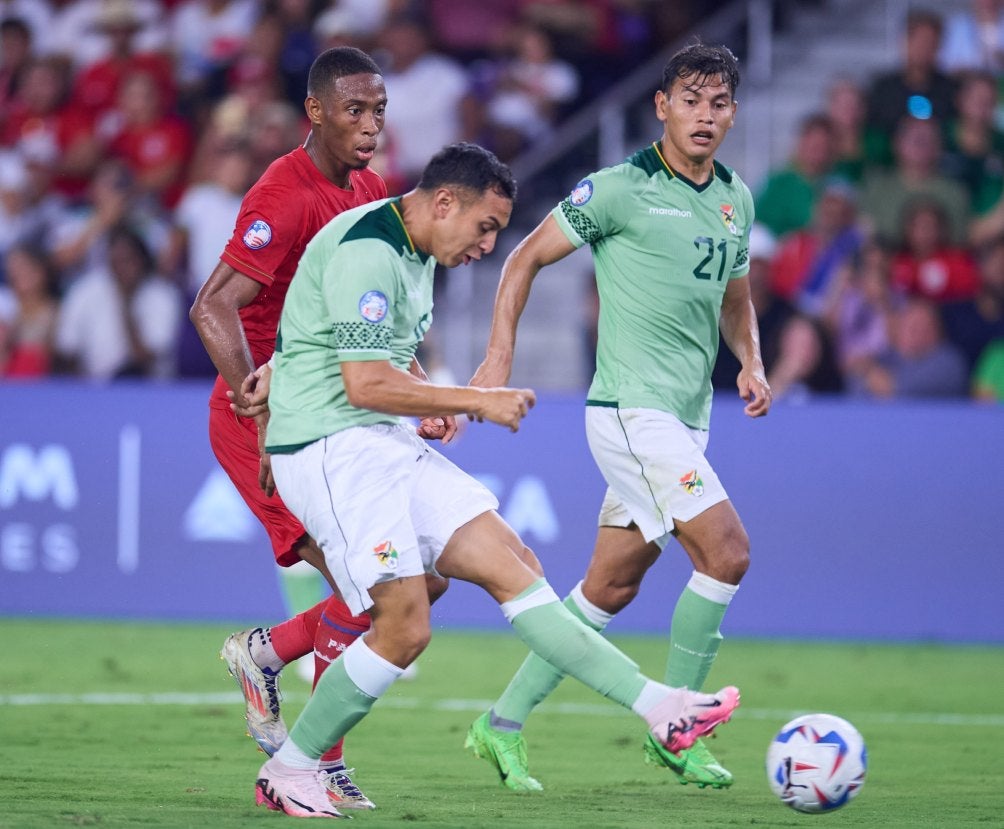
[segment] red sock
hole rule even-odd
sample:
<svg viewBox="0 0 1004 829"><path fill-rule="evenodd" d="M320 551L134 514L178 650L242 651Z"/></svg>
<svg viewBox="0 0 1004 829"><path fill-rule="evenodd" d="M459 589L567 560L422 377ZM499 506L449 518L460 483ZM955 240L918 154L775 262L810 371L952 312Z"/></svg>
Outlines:
<svg viewBox="0 0 1004 829"><path fill-rule="evenodd" d="M317 628L327 601L325 599L309 609L286 621L274 626L270 629L272 645L278 657L286 664L312 652Z"/></svg>
<svg viewBox="0 0 1004 829"><path fill-rule="evenodd" d="M324 670L354 641L371 626L370 616L364 613L354 617L345 603L337 597L332 596L326 602L316 629L316 633L313 643L315 662L314 687ZM343 739L321 757L322 766L341 763L343 754Z"/></svg>

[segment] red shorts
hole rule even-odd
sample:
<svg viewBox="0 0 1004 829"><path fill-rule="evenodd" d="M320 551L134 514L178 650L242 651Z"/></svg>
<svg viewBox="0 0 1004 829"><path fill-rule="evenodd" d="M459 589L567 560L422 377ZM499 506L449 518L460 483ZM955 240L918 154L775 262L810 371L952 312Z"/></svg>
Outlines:
<svg viewBox="0 0 1004 829"><path fill-rule="evenodd" d="M281 566L287 567L301 561L294 549L306 534L304 527L289 511L277 493L269 498L260 487L258 481L259 461L257 427L252 419L238 417L227 407L221 407L215 390L210 402L209 429L210 443L214 454L244 500L263 525L271 541L276 561Z"/></svg>

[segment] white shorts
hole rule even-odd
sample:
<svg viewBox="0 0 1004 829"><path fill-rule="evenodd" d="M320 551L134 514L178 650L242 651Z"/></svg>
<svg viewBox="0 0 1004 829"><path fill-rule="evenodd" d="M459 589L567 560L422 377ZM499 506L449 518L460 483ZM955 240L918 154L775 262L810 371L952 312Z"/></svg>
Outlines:
<svg viewBox="0 0 1004 829"><path fill-rule="evenodd" d="M294 453L272 455L272 468L276 486L287 506L321 547L328 567L352 613L358 615L374 604L367 590L375 584L434 571L437 559L455 531L479 515L498 508L498 501L489 490L415 435L413 426L382 424L350 428L315 442Z"/></svg>
<svg viewBox="0 0 1004 829"><path fill-rule="evenodd" d="M656 541L661 548L667 543L676 521L689 521L715 504L729 498L704 453L708 442L708 432L688 427L672 414L650 408L621 408L602 406L586 406L586 432L590 450L608 486L599 517L599 526L627 527L632 523L637 524L646 541Z"/></svg>

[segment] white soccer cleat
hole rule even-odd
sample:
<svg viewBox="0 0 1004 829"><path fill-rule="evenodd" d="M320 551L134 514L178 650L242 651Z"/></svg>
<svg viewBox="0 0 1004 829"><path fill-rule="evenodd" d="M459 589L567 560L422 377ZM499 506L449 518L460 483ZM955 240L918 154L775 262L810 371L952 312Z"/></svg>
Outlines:
<svg viewBox="0 0 1004 829"><path fill-rule="evenodd" d="M674 754L689 748L701 737L711 733L717 726L729 720L740 701L739 690L733 686L727 686L714 695L695 692L685 689L676 689L662 702L645 716L651 725L650 733L661 745Z"/></svg>
<svg viewBox="0 0 1004 829"><path fill-rule="evenodd" d="M278 674L258 666L251 657L248 640L259 629L236 632L227 638L221 651L221 657L240 688L246 703L245 716L249 735L255 740L261 750L270 757L276 752L289 735L280 713L280 696L277 685Z"/></svg>
<svg viewBox="0 0 1004 829"><path fill-rule="evenodd" d="M260 769L256 783L256 805L266 805L270 810L281 811L290 816L312 818L343 818L348 816L342 814L332 805L325 787L322 773L316 769L305 770L290 768L273 756Z"/></svg>
<svg viewBox="0 0 1004 829"><path fill-rule="evenodd" d="M350 776L355 770L341 766L322 769L325 787L330 801L336 808L347 809L370 810L377 808L375 804L356 786Z"/></svg>

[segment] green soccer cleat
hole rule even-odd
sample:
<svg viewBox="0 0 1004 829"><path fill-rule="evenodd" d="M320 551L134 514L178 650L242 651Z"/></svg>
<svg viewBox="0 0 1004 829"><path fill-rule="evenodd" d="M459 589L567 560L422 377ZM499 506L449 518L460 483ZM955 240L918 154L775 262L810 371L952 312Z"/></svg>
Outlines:
<svg viewBox="0 0 1004 829"><path fill-rule="evenodd" d="M544 788L538 781L529 775L525 739L520 731L513 732L499 731L489 725L489 713L486 712L470 726L463 746L472 750L475 756L493 763L500 776L502 784L507 788L514 791L540 791Z"/></svg>
<svg viewBox="0 0 1004 829"><path fill-rule="evenodd" d="M694 783L700 788L710 787L716 789L730 787L733 782L733 775L720 764L707 748L702 740L698 740L691 748L683 750L676 756L661 746L650 734L644 744L645 762L667 768L674 772L681 784Z"/></svg>

